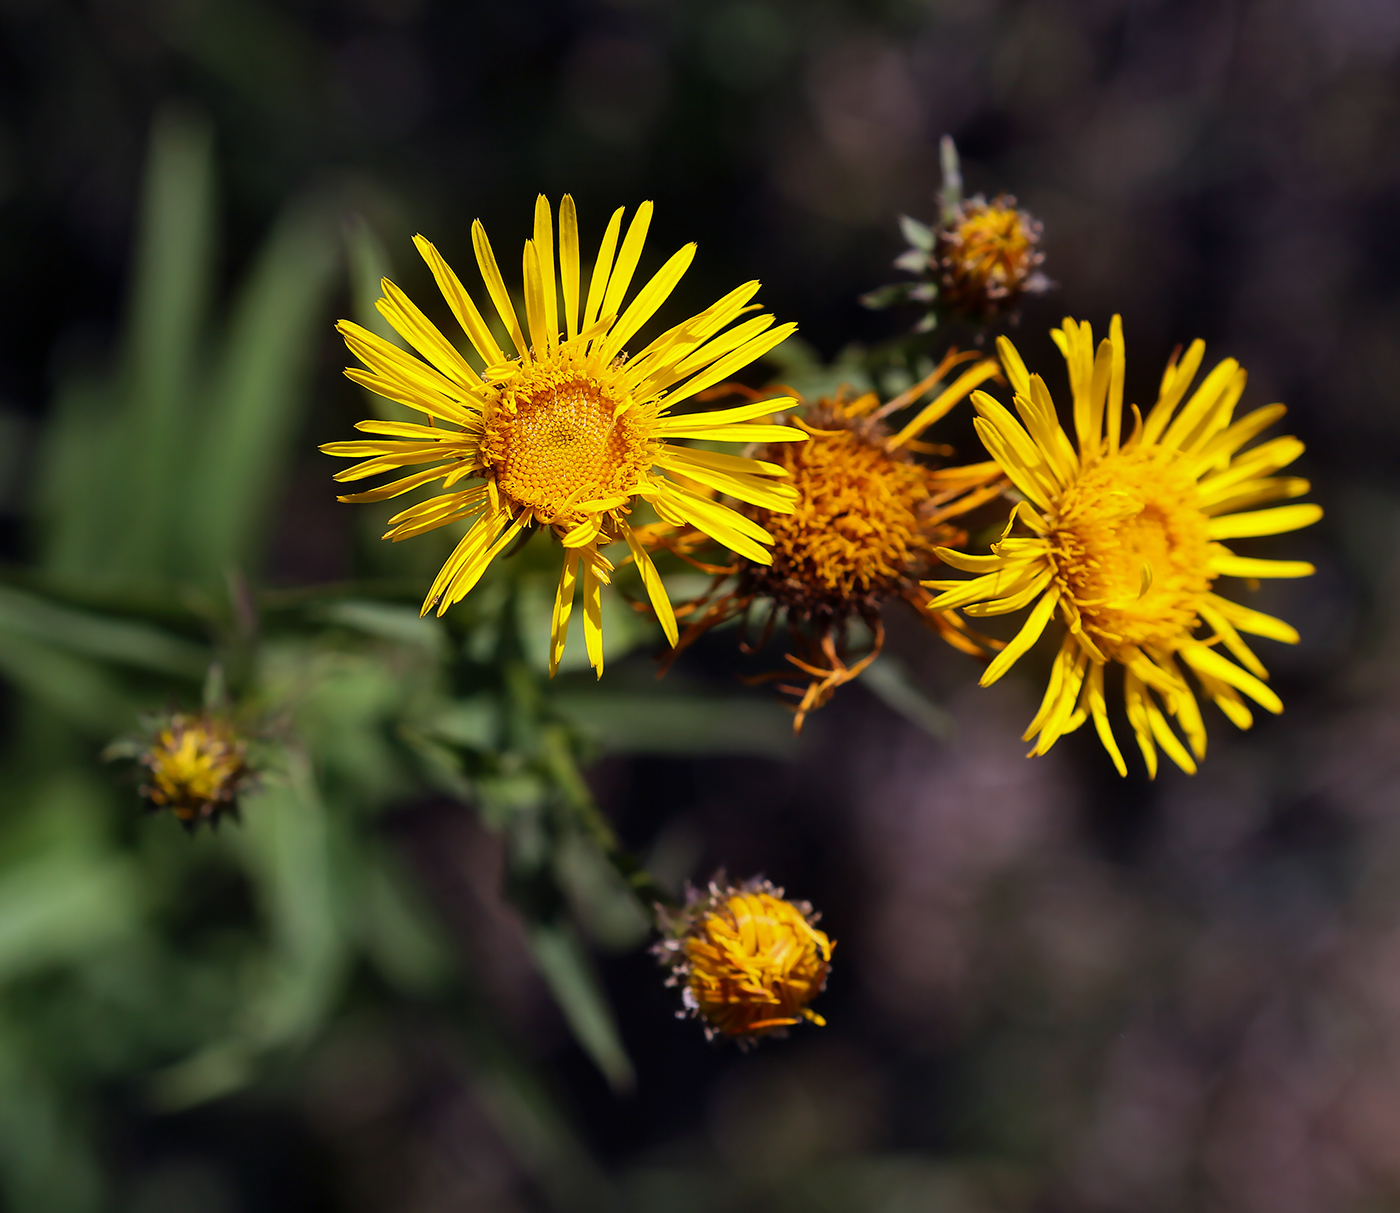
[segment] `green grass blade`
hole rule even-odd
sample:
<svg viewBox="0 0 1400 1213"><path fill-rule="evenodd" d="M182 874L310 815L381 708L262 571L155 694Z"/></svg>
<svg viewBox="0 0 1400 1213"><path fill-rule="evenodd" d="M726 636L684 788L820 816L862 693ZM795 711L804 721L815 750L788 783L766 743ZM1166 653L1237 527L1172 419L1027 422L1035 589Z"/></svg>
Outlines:
<svg viewBox="0 0 1400 1213"><path fill-rule="evenodd" d="M338 261L334 222L324 203L296 205L283 216L269 238L237 300L212 391L211 408L184 517L186 566L195 577L208 581L222 577L230 566L251 567L258 557L264 531L276 507L303 416L308 374L320 338L326 302Z"/></svg>
<svg viewBox="0 0 1400 1213"><path fill-rule="evenodd" d="M176 109L159 114L153 127L122 370L123 403L120 486L114 500L92 500L73 506L99 512L124 507L128 514L110 555L119 570L142 578L172 573L171 529L187 487L188 446L192 434L195 364L208 303L214 203L212 134L208 122Z"/></svg>
<svg viewBox="0 0 1400 1213"><path fill-rule="evenodd" d="M210 659L209 651L198 645L168 634L146 624L109 618L54 605L39 597L0 586L0 631L31 637L78 654L174 676L195 679L203 676Z"/></svg>
<svg viewBox="0 0 1400 1213"><path fill-rule="evenodd" d="M536 962L575 1037L615 1090L631 1090L635 1085L635 1073L622 1042L610 1008L577 935L564 922L529 923L529 941Z"/></svg>

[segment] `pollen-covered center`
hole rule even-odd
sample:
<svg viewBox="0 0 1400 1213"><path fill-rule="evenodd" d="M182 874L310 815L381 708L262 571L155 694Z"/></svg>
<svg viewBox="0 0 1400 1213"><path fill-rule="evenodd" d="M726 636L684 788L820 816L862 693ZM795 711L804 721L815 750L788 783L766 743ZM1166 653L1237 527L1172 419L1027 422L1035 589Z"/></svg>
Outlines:
<svg viewBox="0 0 1400 1213"><path fill-rule="evenodd" d="M506 384L487 412L481 448L484 461L494 472L498 490L517 505L533 510L544 522L577 517L579 505L629 496L652 461L651 424L632 407L625 392L592 376L541 369Z"/></svg>
<svg viewBox="0 0 1400 1213"><path fill-rule="evenodd" d="M1198 506L1196 482L1176 466L1155 462L1152 451L1133 450L1109 456L1090 468L1064 495L1050 538L1059 579L1079 608L1088 631L1111 647L1117 644L1149 644L1170 649L1196 627L1201 599L1210 589L1207 519Z"/></svg>
<svg viewBox="0 0 1400 1213"><path fill-rule="evenodd" d="M763 591L789 607L800 609L823 605L833 609L850 608L869 595L883 596L895 593L902 580L918 573L943 537L925 524L920 511L931 495L920 465L891 457L881 446L853 430L815 432L806 443L775 445L764 455L788 468L799 499L790 515L756 510L760 522L773 536L773 566L753 571L764 582Z"/></svg>

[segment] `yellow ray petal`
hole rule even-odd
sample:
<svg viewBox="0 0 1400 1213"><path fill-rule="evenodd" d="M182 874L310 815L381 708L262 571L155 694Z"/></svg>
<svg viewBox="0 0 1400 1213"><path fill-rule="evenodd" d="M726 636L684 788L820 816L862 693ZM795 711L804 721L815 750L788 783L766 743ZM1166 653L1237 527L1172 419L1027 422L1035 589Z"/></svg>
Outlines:
<svg viewBox="0 0 1400 1213"><path fill-rule="evenodd" d="M1116 313L1111 320L1109 340L1111 347L1111 357L1108 395L1105 406L1107 449L1111 455L1120 449L1124 391L1125 367L1125 345L1121 317Z"/></svg>
<svg viewBox="0 0 1400 1213"><path fill-rule="evenodd" d="M1112 731L1107 715L1103 684L1103 666L1091 662L1084 684L1083 697L1087 708L1091 715L1101 743L1109 754L1120 776L1127 777L1126 764Z"/></svg>
<svg viewBox="0 0 1400 1213"><path fill-rule="evenodd" d="M431 271L442 295L474 347L487 365L493 365L505 361L505 356L478 310L455 273L441 256L433 244L420 234L413 237L413 242Z"/></svg>
<svg viewBox="0 0 1400 1213"><path fill-rule="evenodd" d="M1210 570L1213 574L1246 578L1279 579L1291 579L1312 575L1316 569L1309 562L1254 559L1237 556L1219 544L1211 546Z"/></svg>
<svg viewBox="0 0 1400 1213"><path fill-rule="evenodd" d="M677 428L693 429L712 426L717 427L728 426L771 415L795 404L795 397L783 396L755 402L733 408L665 416L657 422L657 433L670 436Z"/></svg>
<svg viewBox="0 0 1400 1213"><path fill-rule="evenodd" d="M1145 761L1150 779L1155 779L1158 767L1158 757L1146 706L1147 693L1141 681L1129 670L1125 675L1124 685L1125 705L1127 714Z"/></svg>
<svg viewBox="0 0 1400 1213"><path fill-rule="evenodd" d="M1301 504L1213 517L1208 524L1208 535L1215 540L1270 535L1294 531L1316 523L1323 515L1322 508L1314 504Z"/></svg>
<svg viewBox="0 0 1400 1213"><path fill-rule="evenodd" d="M474 220L472 227L473 246L477 261L490 297L520 356L525 357L528 352L528 346L484 227L479 220Z"/></svg>
<svg viewBox="0 0 1400 1213"><path fill-rule="evenodd" d="M596 673L597 678L601 679L604 666L604 658L601 607L601 585L595 560L596 552L584 551L583 556L584 564L582 593L584 612L584 630L586 647L590 663Z"/></svg>
<svg viewBox="0 0 1400 1213"><path fill-rule="evenodd" d="M693 260L697 246L691 243L684 246L667 261L639 292L600 344L600 357L608 363L622 351L626 343L655 313L671 294Z"/></svg>
<svg viewBox="0 0 1400 1213"><path fill-rule="evenodd" d="M1199 643L1191 643L1181 646L1180 655L1195 670L1209 675L1239 690L1270 712L1277 714L1283 712L1283 704L1275 692L1254 675L1229 661L1212 648Z"/></svg>
<svg viewBox="0 0 1400 1213"><path fill-rule="evenodd" d="M462 600L476 584L494 559L512 542L529 521L528 511L522 511L519 515L486 551L465 562L445 590L436 614L441 617L449 607Z"/></svg>
<svg viewBox="0 0 1400 1213"><path fill-rule="evenodd" d="M1249 608L1214 594L1209 594L1206 600L1214 609L1231 621L1238 630L1291 644L1299 643L1299 633L1289 624L1272 616Z"/></svg>
<svg viewBox="0 0 1400 1213"><path fill-rule="evenodd" d="M681 448L663 448L656 458L656 465L676 472L685 477L743 501L779 513L791 513L799 497L796 488L747 474L718 471L700 462L687 459L688 452Z"/></svg>
<svg viewBox="0 0 1400 1213"><path fill-rule="evenodd" d="M916 438L949 411L975 388L998 373L998 365L989 359L975 365L960 376L917 414L914 418L886 443L886 449L893 450Z"/></svg>
<svg viewBox="0 0 1400 1213"><path fill-rule="evenodd" d="M597 321L611 273L619 236L621 223L625 208L619 207L612 215L604 234L590 279L582 326L586 330Z"/></svg>
<svg viewBox="0 0 1400 1213"><path fill-rule="evenodd" d="M480 378L458 351L409 298L386 277L380 281L385 296L376 302L376 308L401 336L447 378L469 389L479 384Z"/></svg>
<svg viewBox="0 0 1400 1213"><path fill-rule="evenodd" d="M673 405L694 395L728 378L737 370L755 361L795 332L797 327L794 322L779 325L753 339L721 358L704 371L682 384L667 396L667 403Z"/></svg>
<svg viewBox="0 0 1400 1213"><path fill-rule="evenodd" d="M576 207L571 195L565 194L561 202L559 221L559 268L564 304L564 312L567 336L571 340L578 335L579 328L580 274L580 245Z"/></svg>
<svg viewBox="0 0 1400 1213"><path fill-rule="evenodd" d="M440 467L420 472L375 489L360 493L341 495L337 497L338 502L359 503L377 502L399 496L425 484L430 483L447 475L449 468Z"/></svg>
<svg viewBox="0 0 1400 1213"><path fill-rule="evenodd" d="M651 603L670 645L674 648L678 642L678 628L674 612L665 587L650 555L641 544L630 526L623 524L624 535L635 560Z"/></svg>
<svg viewBox="0 0 1400 1213"><path fill-rule="evenodd" d="M553 222L549 200L541 193L537 198L535 207L533 240L539 264L539 272L543 302L543 324L547 334L546 348L553 349L558 339L559 329L553 243Z"/></svg>
<svg viewBox="0 0 1400 1213"><path fill-rule="evenodd" d="M654 209L652 201L645 201L638 208L630 224L609 279L602 305L602 314L618 314L621 310L621 305L640 259Z"/></svg>
<svg viewBox="0 0 1400 1213"><path fill-rule="evenodd" d="M984 672L978 684L984 687L989 686L1003 676L1019 658L1029 651L1040 637L1052 616L1059 599L1059 591L1051 589L1042 596L1017 634L993 660Z"/></svg>
<svg viewBox="0 0 1400 1213"><path fill-rule="evenodd" d="M568 551L565 555L555 600L551 626L551 640L548 676L554 677L565 649L569 621L572 610L579 560L578 551Z"/></svg>
<svg viewBox="0 0 1400 1213"><path fill-rule="evenodd" d="M1029 374L1023 360L1013 344L1004 336L999 336L996 343L998 352L1007 378L1014 392L1025 395L1029 394Z"/></svg>

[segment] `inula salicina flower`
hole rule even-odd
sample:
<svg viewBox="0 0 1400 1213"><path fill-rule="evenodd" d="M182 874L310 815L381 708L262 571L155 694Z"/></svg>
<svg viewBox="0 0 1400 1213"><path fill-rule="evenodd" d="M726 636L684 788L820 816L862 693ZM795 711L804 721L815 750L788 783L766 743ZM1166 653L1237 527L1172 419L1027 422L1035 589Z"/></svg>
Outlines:
<svg viewBox="0 0 1400 1213"><path fill-rule="evenodd" d="M192 829L203 821L215 826L223 815L238 816L238 796L247 789L251 777L247 759L247 743L226 718L207 712L198 714L175 713L156 723L149 744L135 756L148 773L140 791L153 809L168 809L188 828Z"/></svg>
<svg viewBox="0 0 1400 1213"><path fill-rule="evenodd" d="M398 541L458 521L472 524L433 582L422 608L441 614L470 591L490 563L528 526L550 527L563 546L563 564L552 622L551 672L562 655L577 582L581 581L585 640L591 664L602 675L601 589L614 569L600 549L618 540L627 542L662 627L673 645L678 635L673 610L650 556L632 532L631 511L643 500L669 525L694 527L750 560L767 563L770 535L750 518L714 499L710 490L778 513L790 508L796 496L779 468L745 457L680 446L676 440L695 439L746 444L804 440L803 431L757 421L792 401L766 400L718 411L678 414L671 410L759 358L795 330L766 314L745 317L760 283L746 283L629 356L626 346L669 296L695 256L695 245L685 245L625 304L652 216L652 203L643 203L622 236L622 208L612 215L585 291L582 279L576 207L567 195L560 206L557 253L551 207L542 196L535 206L533 237L523 246L524 324L514 306L483 226L472 225L476 262L510 347L503 348L454 271L422 235L414 241L480 361L479 370L386 278L378 309L422 358L417 358L350 321L338 327L366 369L348 369L349 378L428 417L428 425L371 420L357 423L374 441L328 443L322 450L363 460L336 477L343 481L434 465L343 501L380 501L440 481L441 493L392 517L386 538Z"/></svg>
<svg viewBox="0 0 1400 1213"><path fill-rule="evenodd" d="M692 889L683 911L659 911L666 937L652 950L672 971L667 984L681 986L684 1012L703 1020L707 1037L725 1036L746 1044L761 1036L781 1033L804 1020L823 1026L826 1021L807 1006L826 985L834 943L815 925L819 917L806 902L786 900L782 889L758 879L735 888L721 878L702 893Z"/></svg>
<svg viewBox="0 0 1400 1213"><path fill-rule="evenodd" d="M788 688L799 698L795 722L799 731L807 714L826 703L839 686L859 676L881 650L884 632L880 613L887 602L901 597L915 606L924 620L957 648L975 655L984 651L955 613L923 611L932 595L919 584L937 564L936 548L966 539L952 521L1000 494L1007 481L994 461L962 466L932 467L917 457L948 452L920 441L927 429L999 370L995 361L984 359L954 378L902 428L895 432L883 419L913 401L967 356L950 355L927 381L883 406L873 393L816 401L794 423L808 433L806 444L764 447L755 454L787 472L797 501L781 514L750 505L747 513L773 537L771 564L739 559L736 571L726 570L720 584L729 587L705 606L683 636L682 647L707 630L766 605L770 627L781 615L794 650L787 658L808 680L805 686ZM874 643L855 661L846 650L848 624L858 618L869 627Z"/></svg>
<svg viewBox="0 0 1400 1213"><path fill-rule="evenodd" d="M1274 474L1298 458L1304 445L1292 436L1248 445L1287 410L1275 403L1234 419L1247 377L1235 359L1222 360L1187 397L1205 353L1199 340L1165 368L1157 401L1147 414L1123 415L1124 343L1118 317L1095 352L1090 325L1067 319L1053 335L1068 364L1077 448L1062 430L1043 379L1030 375L1015 348L1004 339L998 344L1021 421L984 391L973 394L978 434L1024 499L1017 504L1003 536L986 556L939 550L943 563L979 575L972 580L927 582L942 592L930 609L992 615L1033 608L1021 631L989 665L982 685L996 681L1035 643L1056 614L1067 626L1042 704L1026 733L1038 755L1090 718L1120 773L1127 771L1107 715L1104 670L1111 661L1123 667L1127 716L1151 774L1156 772L1158 747L1189 773L1206 751L1206 730L1188 675L1238 728L1253 723L1246 698L1272 713L1283 710L1265 669L1240 633L1295 643L1299 637L1291 625L1215 593L1217 578L1294 578L1312 573L1310 563L1240 557L1222 541L1294 531L1320 519L1322 510L1313 504L1264 505L1308 493L1308 481Z"/></svg>

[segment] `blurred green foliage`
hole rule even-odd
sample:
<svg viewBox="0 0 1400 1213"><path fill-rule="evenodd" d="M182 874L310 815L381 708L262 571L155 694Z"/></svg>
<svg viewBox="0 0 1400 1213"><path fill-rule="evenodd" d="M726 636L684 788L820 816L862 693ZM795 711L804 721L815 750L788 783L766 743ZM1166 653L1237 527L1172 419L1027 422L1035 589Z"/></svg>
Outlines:
<svg viewBox="0 0 1400 1213"><path fill-rule="evenodd" d="M580 759L606 746L644 750L782 752L790 743L784 718L755 713L752 703L593 693L548 685L544 647L556 560L538 537L446 620L422 619L412 602L422 577L307 590L267 590L257 584L272 513L304 425L309 361L348 255L359 309L369 310L388 260L370 228L324 194L293 200L278 219L224 310L212 296L218 188L211 130L197 115L170 109L153 129L132 297L113 370L62 379L34 485L38 546L34 568L12 569L0 591L0 671L14 690L0 846L0 1186L15 1213L77 1213L105 1206L107 1189L92 1129L101 1086L127 1084L151 1110L187 1109L269 1077L344 1009L360 972L397 997L434 1004L462 1030L486 1084L498 1130L539 1172L559 1208L591 1207L602 1183L465 973L381 827L386 809L434 794L455 799L505 842L507 893L525 921L529 950L579 1044L616 1089L635 1082L632 1065L596 976L588 940L612 950L635 948L650 932L649 898L669 896L621 848L578 772ZM257 790L243 799L242 822L187 838L172 820L139 819L136 797L96 761L101 744L151 708L195 705L212 669L268 753ZM613 656L653 637L648 623L614 600L608 625ZM434 552L408 556L418 573Z"/></svg>

